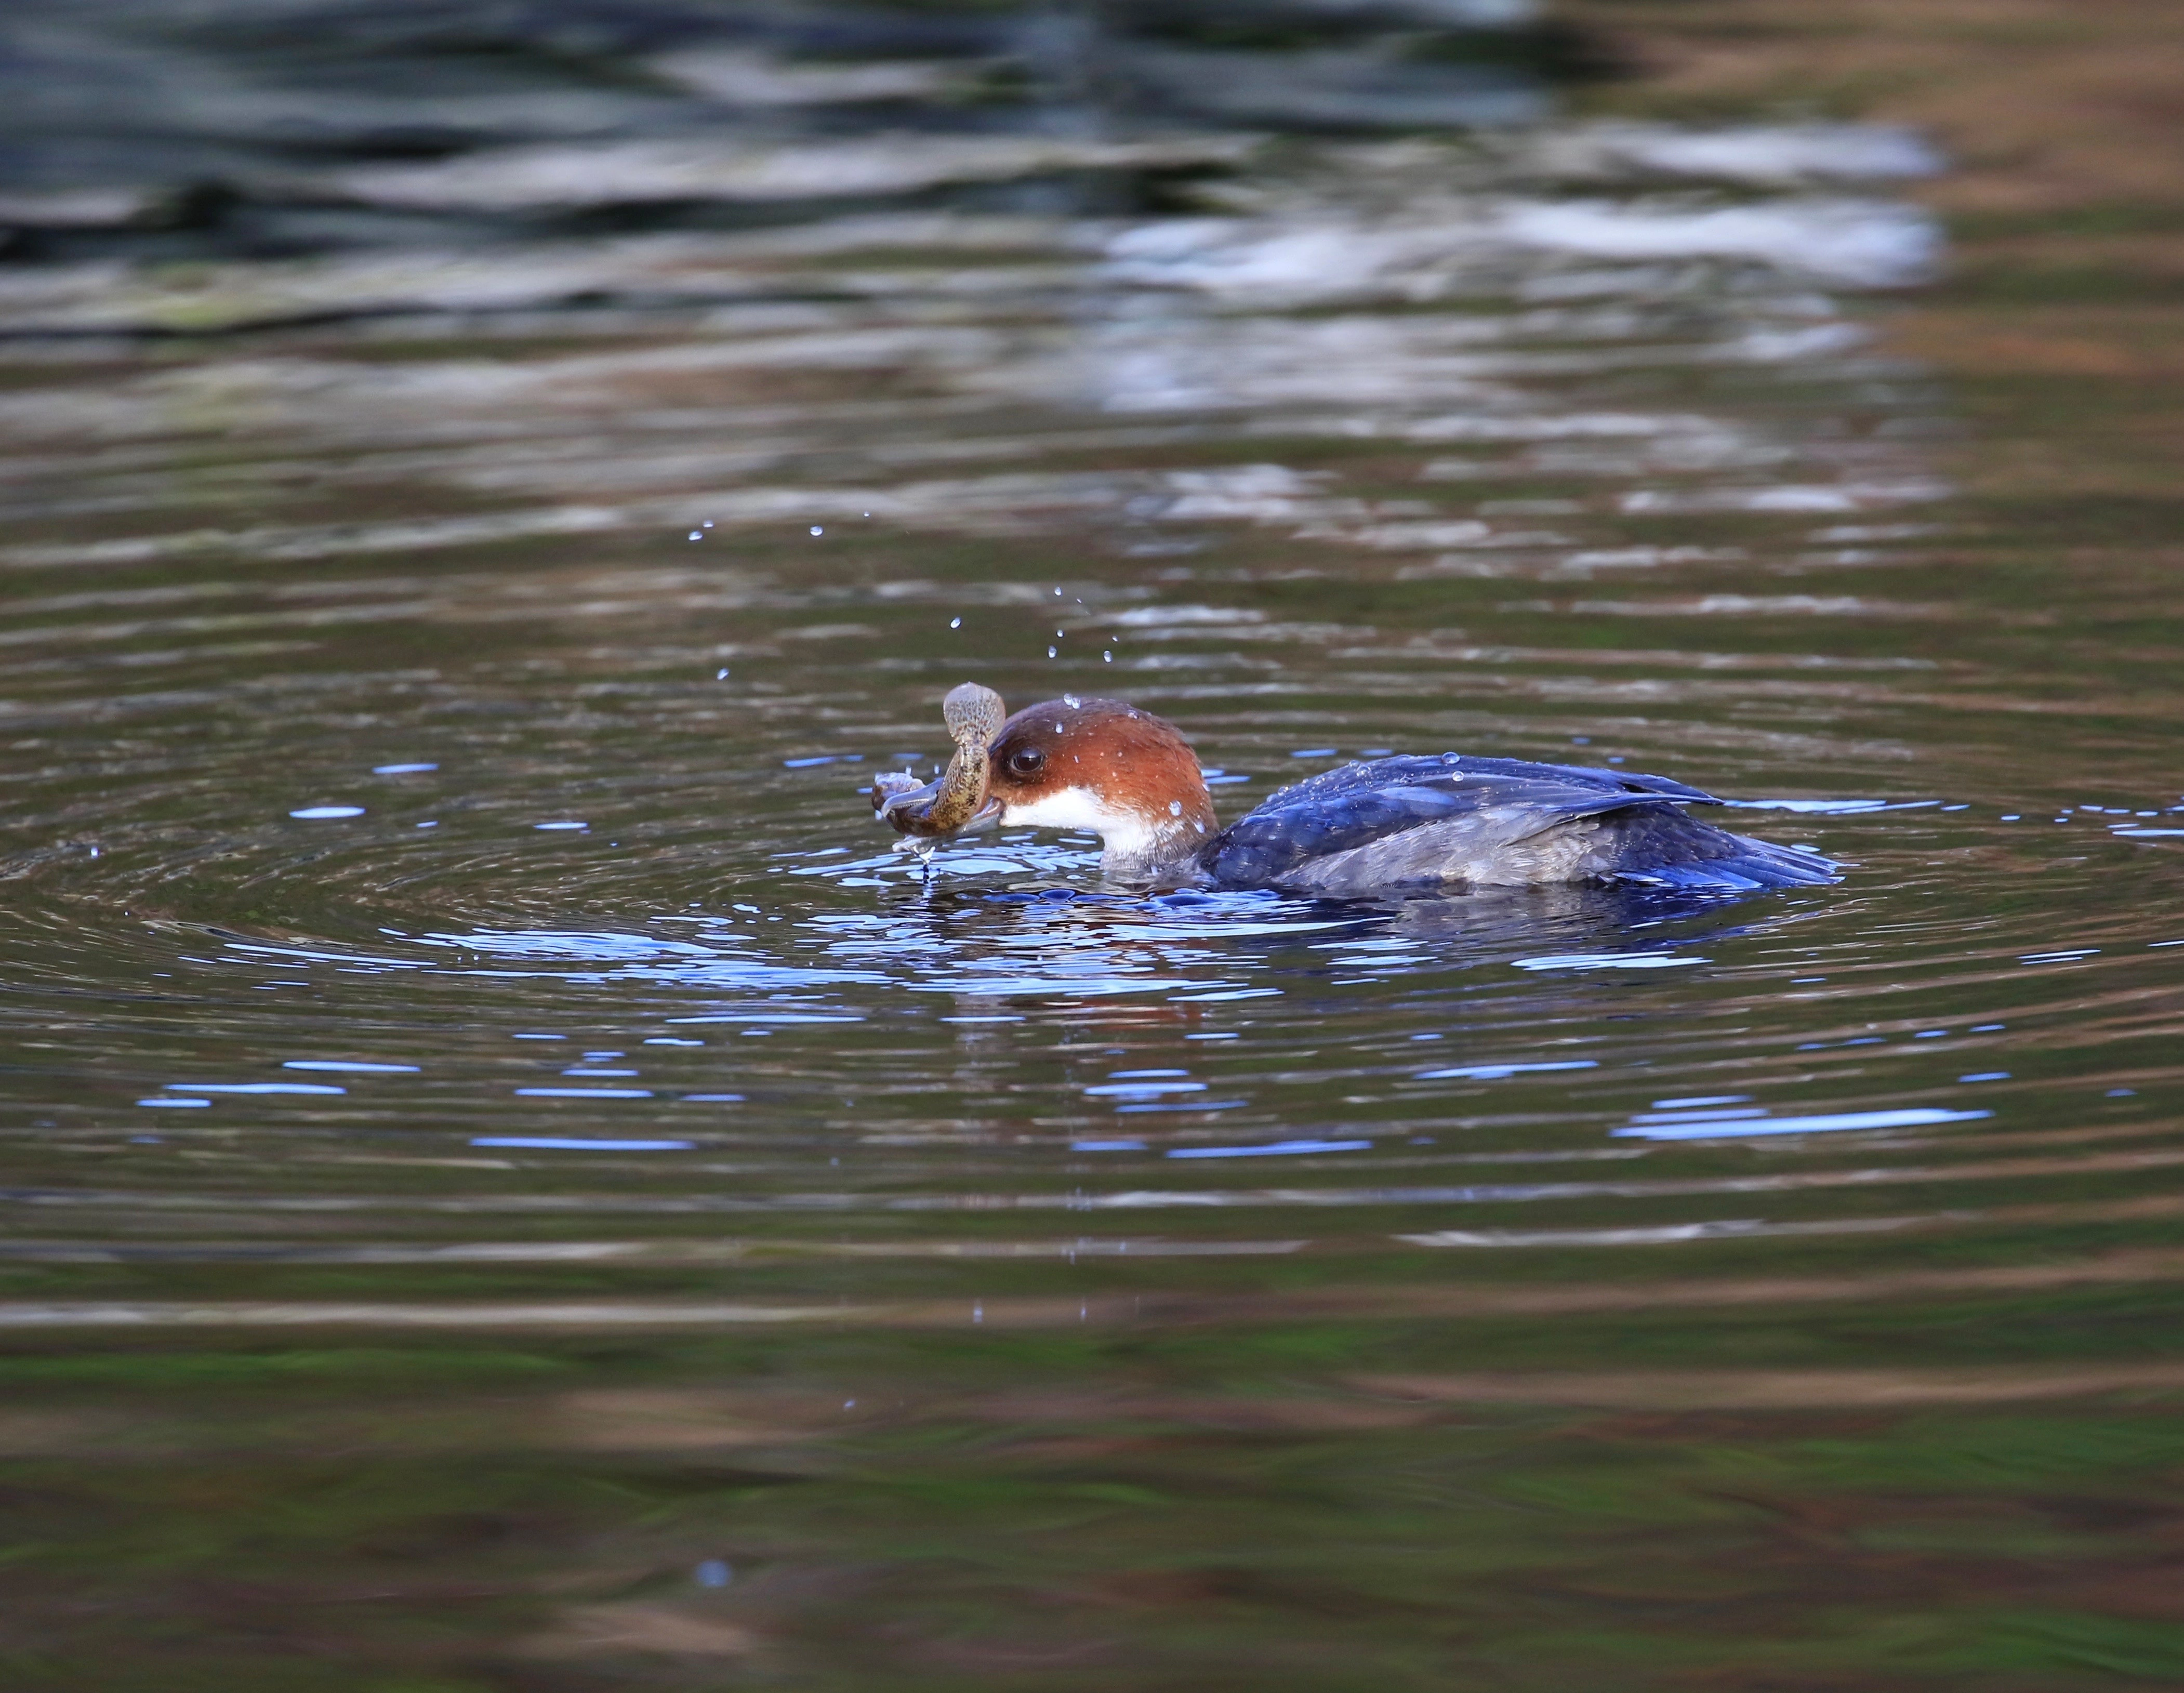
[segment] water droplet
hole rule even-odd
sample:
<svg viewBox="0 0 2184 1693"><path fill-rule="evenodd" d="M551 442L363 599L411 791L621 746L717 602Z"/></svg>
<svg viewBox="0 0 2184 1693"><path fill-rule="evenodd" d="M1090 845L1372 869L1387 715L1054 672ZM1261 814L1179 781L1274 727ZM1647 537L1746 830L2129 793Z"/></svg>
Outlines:
<svg viewBox="0 0 2184 1693"><path fill-rule="evenodd" d="M365 815L365 808L360 806L336 805L308 807L292 810L288 815L293 818L306 820L322 820L348 818Z"/></svg>
<svg viewBox="0 0 2184 1693"><path fill-rule="evenodd" d="M727 678L731 673L729 667L722 667L716 671L716 680L723 680Z"/></svg>
<svg viewBox="0 0 2184 1693"><path fill-rule="evenodd" d="M703 538L702 531L694 530L688 532L688 538L690 542L697 542Z"/></svg>
<svg viewBox="0 0 2184 1693"><path fill-rule="evenodd" d="M816 537L823 535L824 530L822 526L811 526L810 532L811 535Z"/></svg>
<svg viewBox="0 0 2184 1693"><path fill-rule="evenodd" d="M1182 816L1183 807L1179 801L1171 799L1168 808L1172 816Z"/></svg>
<svg viewBox="0 0 2184 1693"><path fill-rule="evenodd" d="M700 526L704 529L709 530L714 527L714 521L710 520L705 520Z"/></svg>
<svg viewBox="0 0 2184 1693"><path fill-rule="evenodd" d="M1050 644L1046 654L1048 658L1052 659L1057 656L1057 649Z"/></svg>
<svg viewBox="0 0 2184 1693"><path fill-rule="evenodd" d="M961 627L962 618L959 615L951 619L949 627L952 629L957 629Z"/></svg>
<svg viewBox="0 0 2184 1693"><path fill-rule="evenodd" d="M1103 662L1112 663L1112 654L1111 650L1103 652Z"/></svg>

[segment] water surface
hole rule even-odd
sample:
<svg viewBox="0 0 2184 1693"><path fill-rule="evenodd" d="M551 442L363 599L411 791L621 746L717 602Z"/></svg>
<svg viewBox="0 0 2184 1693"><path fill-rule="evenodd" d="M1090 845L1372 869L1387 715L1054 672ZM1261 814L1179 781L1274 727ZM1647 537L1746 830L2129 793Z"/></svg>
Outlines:
<svg viewBox="0 0 2184 1693"><path fill-rule="evenodd" d="M6 1070L0 1303L11 1682L110 1688L2155 1687L2184 1676L2174 1608L2184 875L2174 494L2015 497L1989 466L2028 438L2061 466L2092 462L2099 387L1967 391L1890 354L1875 331L1944 253L1897 184L1937 161L1892 131L1581 125L1268 139L1249 116L1140 98L1067 159L988 151L983 187L925 177L766 219L660 213L604 235L561 205L459 242L437 225L292 226L268 253L219 220L53 235L0 277ZM1680 905L1580 888L1368 907L1105 890L1089 840L1021 833L945 849L928 881L869 821L870 775L941 759L939 697L973 676L1020 704L1067 690L1118 693L1187 727L1231 816L1289 779L1385 749L1624 763L1731 796L1739 827L1843 860L1841 886ZM374 168L446 209L522 176L536 127Z"/></svg>

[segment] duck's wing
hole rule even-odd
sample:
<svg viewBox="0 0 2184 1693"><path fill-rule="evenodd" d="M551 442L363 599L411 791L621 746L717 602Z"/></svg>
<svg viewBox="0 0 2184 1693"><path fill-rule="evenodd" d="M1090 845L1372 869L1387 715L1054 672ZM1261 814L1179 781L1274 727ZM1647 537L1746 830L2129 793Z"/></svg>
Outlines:
<svg viewBox="0 0 2184 1693"><path fill-rule="evenodd" d="M1719 805L1726 803L1705 790L1661 776L1596 767L1466 756L1451 754L1436 760L1418 760L1419 763L1439 764L1474 777L1497 777L1526 779L1557 778L1577 786L1596 788L1606 793L1656 795L1690 804Z"/></svg>
<svg viewBox="0 0 2184 1693"><path fill-rule="evenodd" d="M1200 861L1215 882L1244 888L1317 885L1340 859L1344 880L1363 886L1478 880L1475 871L1517 843L1572 821L1635 807L1671 811L1685 804L1720 804L1713 795L1666 778L1605 770L1447 755L1441 757L1396 757L1342 766L1282 790L1207 844Z"/></svg>

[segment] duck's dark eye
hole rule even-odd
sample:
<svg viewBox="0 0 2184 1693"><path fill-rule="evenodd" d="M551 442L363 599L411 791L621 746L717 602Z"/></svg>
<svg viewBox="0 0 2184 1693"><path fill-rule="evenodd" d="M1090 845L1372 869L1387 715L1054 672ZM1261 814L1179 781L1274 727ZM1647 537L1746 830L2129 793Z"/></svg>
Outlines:
<svg viewBox="0 0 2184 1693"><path fill-rule="evenodd" d="M1043 768L1047 758L1045 752L1035 747L1023 747L1009 755L1006 766L1011 775L1023 778L1034 777Z"/></svg>

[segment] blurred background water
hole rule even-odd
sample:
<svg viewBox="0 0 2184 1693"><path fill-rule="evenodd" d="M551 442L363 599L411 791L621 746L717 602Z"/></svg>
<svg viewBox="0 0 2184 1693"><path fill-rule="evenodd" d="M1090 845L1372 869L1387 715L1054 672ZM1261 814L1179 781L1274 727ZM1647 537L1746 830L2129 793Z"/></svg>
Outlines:
<svg viewBox="0 0 2184 1693"><path fill-rule="evenodd" d="M526 1691L616 1687L2115 1689L2180 1681L2184 826L2176 593L2184 181L2166 154L2184 38L2162 8L1750 0L896 6L17 0L0 23L0 927L1 1660L9 1687ZM1190 731L1229 816L1295 777L1389 748L1627 763L1732 795L1747 829L1844 860L1841 887L1680 905L1574 889L1369 907L1103 891L1089 839L1011 834L944 850L929 885L869 821L870 775L939 758L939 696L974 676L1020 705L1067 689L1122 694Z"/></svg>

